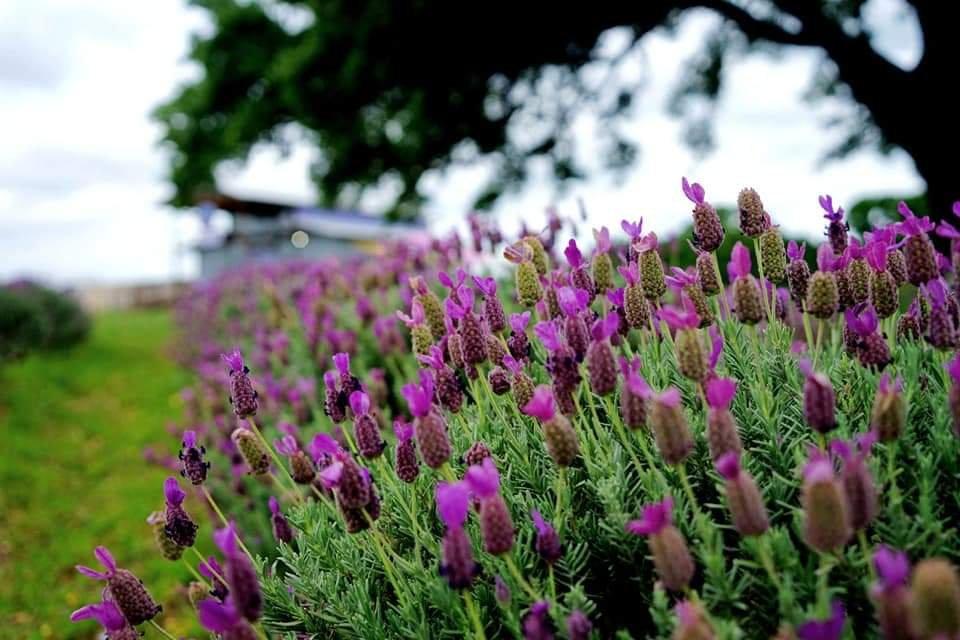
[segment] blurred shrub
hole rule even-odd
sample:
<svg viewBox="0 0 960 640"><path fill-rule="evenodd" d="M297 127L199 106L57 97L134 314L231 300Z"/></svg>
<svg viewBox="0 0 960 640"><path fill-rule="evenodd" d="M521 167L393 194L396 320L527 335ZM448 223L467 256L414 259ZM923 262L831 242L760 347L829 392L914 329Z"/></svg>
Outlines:
<svg viewBox="0 0 960 640"><path fill-rule="evenodd" d="M0 362L18 359L33 350L66 348L85 340L90 328L90 318L75 300L68 295L32 282L19 281L0 288Z"/></svg>

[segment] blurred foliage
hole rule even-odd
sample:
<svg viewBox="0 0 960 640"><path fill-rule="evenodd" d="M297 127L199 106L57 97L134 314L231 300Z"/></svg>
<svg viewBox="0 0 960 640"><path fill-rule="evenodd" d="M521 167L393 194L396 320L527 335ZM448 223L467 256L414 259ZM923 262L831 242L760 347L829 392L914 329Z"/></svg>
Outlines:
<svg viewBox="0 0 960 640"><path fill-rule="evenodd" d="M486 160L495 171L476 203L484 208L525 182L533 158L548 162L558 186L586 175L575 144L573 122L582 115L594 116L597 126L592 139L605 170L620 171L637 161L636 143L622 130L644 85L642 38L655 29L675 32L685 11L701 7L719 15L678 77L668 108L685 122L684 140L697 151L708 152L713 147L712 118L728 65L755 51L774 56L785 46L814 47L823 52L806 97L810 102L829 98L837 107L827 125L839 130L839 137L823 158L836 158L866 147L886 152L898 146L910 153L928 184L937 212L942 210L953 181L939 152L958 136L957 128L940 126L951 121L949 83L954 57L948 3L909 3L899 18L916 18L924 38L924 56L915 70L902 70L872 48L870 27L863 15L864 0L766 0L746 7L731 0L650 1L636 5L607 1L558 12L553 4L497 1L470 5L420 0L375 0L358 4L341 0L192 0L191 4L204 10L213 25L194 35L189 58L203 71L154 112L164 130L163 142L171 151L170 179L174 186L173 204L186 207L215 186L215 170L224 162L243 162L255 146L266 143L288 152L293 142L304 141L318 150L310 172L324 204L351 206L370 188L382 188L393 200L388 213L395 217L415 216L423 196L417 187L424 172ZM912 104L925 104L925 118L917 118ZM600 38L616 27L624 38ZM911 101L889 98L909 94Z"/></svg>
<svg viewBox="0 0 960 640"><path fill-rule="evenodd" d="M67 295L31 282L17 282L0 289L0 363L19 358L34 350L67 348L84 340L90 329L90 319L76 301Z"/></svg>
<svg viewBox="0 0 960 640"><path fill-rule="evenodd" d="M169 472L143 463L143 446L165 436L164 422L178 411L177 392L187 377L168 356L165 347L173 331L168 314L157 310L98 314L90 339L69 352L39 352L0 370L0 432L4 436L0 467L0 632L3 638L94 638L96 626L70 623L69 612L99 597L99 585L73 570L76 563L94 564L93 547L107 545L123 565L137 573L164 606L163 624L179 637L197 637L194 616L184 596L176 588L190 576L182 564L165 561L156 550L146 515L163 504L162 481ZM203 552L212 550L207 524L198 541ZM187 509L198 516L204 511L202 505L188 500Z"/></svg>

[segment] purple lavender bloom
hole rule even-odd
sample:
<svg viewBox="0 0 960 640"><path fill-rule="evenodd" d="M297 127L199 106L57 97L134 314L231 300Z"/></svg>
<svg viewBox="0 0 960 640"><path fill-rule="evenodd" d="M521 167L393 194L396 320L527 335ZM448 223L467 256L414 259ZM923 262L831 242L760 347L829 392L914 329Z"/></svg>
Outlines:
<svg viewBox="0 0 960 640"><path fill-rule="evenodd" d="M219 634L225 640L251 640L258 637L255 632L231 598L221 602L211 599L202 600L197 607L199 620L202 626L209 631Z"/></svg>
<svg viewBox="0 0 960 640"><path fill-rule="evenodd" d="M842 635L845 624L845 612L843 604L839 601L833 601L831 609L831 616L825 620L810 620L800 625L797 629L797 635L800 640L839 640Z"/></svg>
<svg viewBox="0 0 960 640"><path fill-rule="evenodd" d="M552 640L554 637L552 625L549 616L549 602L541 600L532 605L528 613L523 617L522 624L522 632L525 640Z"/></svg>
<svg viewBox="0 0 960 640"><path fill-rule="evenodd" d="M486 456L480 465L471 466L466 472L465 481L480 503L480 520L481 532L486 552L497 555L505 553L512 549L515 531L511 515L500 493L499 473L492 458Z"/></svg>
<svg viewBox="0 0 960 640"><path fill-rule="evenodd" d="M479 571L479 567L474 561L470 539L464 526L469 511L470 489L464 480L456 483L438 483L436 490L437 510L446 527L442 548L442 558L439 573L446 578L451 588L458 589L469 588Z"/></svg>
<svg viewBox="0 0 960 640"><path fill-rule="evenodd" d="M108 638L112 640L129 640L138 638L139 636L135 629L128 624L126 619L113 601L105 598L101 603L86 605L71 613L70 620L74 622L90 619L96 620L105 630Z"/></svg>
<svg viewBox="0 0 960 640"><path fill-rule="evenodd" d="M580 269L584 264L583 257L581 252L578 247L575 239L570 239L564 253L566 259L571 269Z"/></svg>
<svg viewBox="0 0 960 640"><path fill-rule="evenodd" d="M198 526L190 517L181 505L187 495L179 486L174 477L168 477L164 483L164 493L166 504L164 520L164 530L167 536L180 547L191 547L195 542Z"/></svg>
<svg viewBox="0 0 960 640"><path fill-rule="evenodd" d="M904 552L893 549L885 545L879 545L873 555L873 561L878 577L878 586L885 591L892 591L906 586L910 573L910 561Z"/></svg>
<svg viewBox="0 0 960 640"><path fill-rule="evenodd" d="M94 551L95 556L105 568L106 572L100 572L82 565L76 565L77 571L86 577L106 581L108 594L129 623L134 626L150 620L160 613L162 608L152 597L140 581L132 572L118 567L111 553L104 546L98 546Z"/></svg>
<svg viewBox="0 0 960 640"><path fill-rule="evenodd" d="M562 556L562 546L558 535L555 529L549 522L545 521L539 511L532 509L531 514L537 534L535 545L536 550L543 560L550 566Z"/></svg>
<svg viewBox="0 0 960 640"><path fill-rule="evenodd" d="M621 227L630 239L631 243L638 239L642 234L643 219L642 218L635 223L630 222L627 220L621 220Z"/></svg>
<svg viewBox="0 0 960 640"><path fill-rule="evenodd" d="M727 266L728 276L731 281L743 277L751 276L752 264L749 251L739 240L732 249L730 259Z"/></svg>
<svg viewBox="0 0 960 640"><path fill-rule="evenodd" d="M188 478L193 485L201 485L205 480L210 466L209 462L204 460L206 449L202 446L197 447L196 432L192 430L184 431L181 450L179 453L179 457L182 467L180 471L182 477Z"/></svg>
<svg viewBox="0 0 960 640"><path fill-rule="evenodd" d="M228 583L231 596L241 614L249 621L254 622L258 620L262 614L263 600L256 570L247 555L239 549L234 523L230 522L227 527L214 532L214 541L224 555L225 561L225 577Z"/></svg>
<svg viewBox="0 0 960 640"><path fill-rule="evenodd" d="M590 636L593 626L587 615L578 609L574 609L566 619L567 635L570 640L587 640Z"/></svg>
<svg viewBox="0 0 960 640"><path fill-rule="evenodd" d="M229 375L230 401L233 405L235 414L241 419L255 414L257 410L257 393L253 388L249 375L249 369L245 366L243 357L239 349L235 349L227 354L221 354L221 358L226 362L229 368Z"/></svg>
<svg viewBox="0 0 960 640"><path fill-rule="evenodd" d="M876 432L869 432L860 436L854 441L833 440L829 449L842 460L841 477L844 487L850 522L854 530L864 529L874 518L878 510L878 492L872 475L866 464L866 459L877 438Z"/></svg>
<svg viewBox="0 0 960 640"><path fill-rule="evenodd" d="M198 570L201 575L210 581L212 586L211 595L216 598L222 601L226 598L229 593L228 585L223 581L224 570L214 556L209 556L206 560L201 562L198 566Z"/></svg>
<svg viewBox="0 0 960 640"><path fill-rule="evenodd" d="M268 501L269 508L271 513L271 521L273 533L276 540L283 543L290 544L294 538L294 532L290 524L280 509L279 503L275 497L271 496Z"/></svg>
<svg viewBox="0 0 960 640"><path fill-rule="evenodd" d="M612 247L609 229L604 226L599 231L593 228L593 233L596 243L595 250L595 254L605 254L609 253Z"/></svg>
<svg viewBox="0 0 960 640"><path fill-rule="evenodd" d="M665 528L672 525L672 514L673 502L672 498L668 496L659 502L649 504L643 507L642 518L629 521L625 526L625 530L629 533L636 535L649 536L658 534Z"/></svg>

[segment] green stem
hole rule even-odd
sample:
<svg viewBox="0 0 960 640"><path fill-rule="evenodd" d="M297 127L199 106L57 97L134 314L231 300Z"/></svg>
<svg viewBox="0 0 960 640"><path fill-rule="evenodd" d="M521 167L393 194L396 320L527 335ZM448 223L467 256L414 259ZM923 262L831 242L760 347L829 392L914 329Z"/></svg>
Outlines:
<svg viewBox="0 0 960 640"><path fill-rule="evenodd" d="M876 573L871 559L870 546L864 530L860 529L858 532L858 536L859 542L864 559L870 578L871 583L876 580Z"/></svg>
<svg viewBox="0 0 960 640"><path fill-rule="evenodd" d="M469 616L474 626L476 637L481 640L486 640L484 628L480 618L477 606L468 590L463 590L463 596Z"/></svg>
<svg viewBox="0 0 960 640"><path fill-rule="evenodd" d="M171 634L158 624L155 620L152 619L148 622L155 628L156 628L159 633L170 640L177 640L177 638Z"/></svg>
<svg viewBox="0 0 960 640"><path fill-rule="evenodd" d="M768 327L773 325L773 309L772 311L773 302L768 300L765 282L764 266L759 244L759 238L754 238L754 251L758 265L758 270L760 281L760 288L764 309L766 313L768 321Z"/></svg>
<svg viewBox="0 0 960 640"><path fill-rule="evenodd" d="M813 359L813 366L815 370L817 362L821 348L822 343L824 319L818 319L818 326L817 333L816 342L814 346Z"/></svg>
<svg viewBox="0 0 960 640"><path fill-rule="evenodd" d="M830 610L828 577L832 566L829 555L821 552L820 557L820 566L818 572L818 586L817 591L818 603L818 607L823 615L828 615Z"/></svg>
<svg viewBox="0 0 960 640"><path fill-rule="evenodd" d="M199 574L195 568L189 563L185 557L181 556L181 560L184 565L195 579L209 589L211 586L209 582Z"/></svg>
<svg viewBox="0 0 960 640"><path fill-rule="evenodd" d="M221 510L205 486L201 484L201 489L208 502L214 510L224 527L228 527L229 523ZM253 556L244 543L239 535L235 535L236 539L241 548L248 557L253 562Z"/></svg>
<svg viewBox="0 0 960 640"><path fill-rule="evenodd" d="M731 311L726 294L726 290L719 265L718 259L715 253L711 254L714 271L721 288L719 295L726 313L727 318L731 318Z"/></svg>
<svg viewBox="0 0 960 640"><path fill-rule="evenodd" d="M779 592L781 588L781 582L776 570L769 544L769 532L757 540L757 552L759 560L766 571L775 589Z"/></svg>
<svg viewBox="0 0 960 640"><path fill-rule="evenodd" d="M540 600L540 596L523 576L514 562L511 552L503 556L505 562L509 571L514 579L534 602Z"/></svg>
<svg viewBox="0 0 960 640"><path fill-rule="evenodd" d="M554 518L556 525L556 530L559 535L562 528L563 522L562 513L563 501L563 497L566 492L566 467L558 467L555 482L555 490L556 498L554 514Z"/></svg>
<svg viewBox="0 0 960 640"><path fill-rule="evenodd" d="M385 570L386 575L394 590L402 606L406 607L405 592L401 590L395 572L395 568L391 560L388 558L381 541L377 534L374 523L364 508L362 512L367 520L370 527L370 538L373 540L375 549Z"/></svg>

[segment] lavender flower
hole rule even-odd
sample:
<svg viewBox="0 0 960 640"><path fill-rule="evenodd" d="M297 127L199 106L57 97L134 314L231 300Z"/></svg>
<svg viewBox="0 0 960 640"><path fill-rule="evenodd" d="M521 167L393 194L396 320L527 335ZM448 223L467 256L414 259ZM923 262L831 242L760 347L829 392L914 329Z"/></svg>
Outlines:
<svg viewBox="0 0 960 640"><path fill-rule="evenodd" d="M154 511L147 517L146 522L150 525L153 532L155 541L163 557L168 560L173 561L180 559L184 551L184 547L180 545L167 534L165 518L163 511Z"/></svg>
<svg viewBox="0 0 960 640"><path fill-rule="evenodd" d="M505 607L509 606L512 598L511 592L509 587L500 575L496 575L494 578L494 591L495 599L501 607Z"/></svg>
<svg viewBox="0 0 960 640"><path fill-rule="evenodd" d="M850 523L854 531L864 529L876 516L878 509L878 498L876 484L866 463L866 458L877 436L874 432L869 432L852 441L834 440L830 446L831 451L842 460L841 475Z"/></svg>
<svg viewBox="0 0 960 640"><path fill-rule="evenodd" d="M531 515L537 534L535 541L535 549L542 559L550 566L554 563L562 556L562 546L558 535L555 529L549 522L545 521L539 511L535 510L531 510Z"/></svg>
<svg viewBox="0 0 960 640"><path fill-rule="evenodd" d="M649 416L650 422L658 448L666 463L670 465L676 465L682 463L692 452L694 445L693 439L681 402L681 396L679 390L673 386L663 392L652 396L651 408Z"/></svg>
<svg viewBox="0 0 960 640"><path fill-rule="evenodd" d="M715 319L704 292L700 285L696 271L686 271L678 267L672 267L670 276L665 278L668 285L678 292L678 296L686 307L692 307L699 319L699 327L703 328L712 324Z"/></svg>
<svg viewBox="0 0 960 640"><path fill-rule="evenodd" d="M825 434L837 426L835 412L835 393L829 378L825 374L815 372L809 360L804 359L800 361L799 366L805 377L804 392L804 416L808 425L819 433Z"/></svg>
<svg viewBox="0 0 960 640"><path fill-rule="evenodd" d="M235 349L229 353L220 356L226 362L229 368L230 384L230 401L233 406L235 414L240 418L252 416L257 413L257 393L253 388L249 375L249 370L245 365L240 349Z"/></svg>
<svg viewBox="0 0 960 640"><path fill-rule="evenodd" d="M727 378L713 378L707 382L705 393L708 407L707 426L707 437L711 458L716 465L724 454L734 453L738 455L743 451L736 422L729 409L737 389L737 382Z"/></svg>
<svg viewBox="0 0 960 640"><path fill-rule="evenodd" d="M492 458L487 456L480 465L472 466L466 472L465 479L472 492L480 500L480 525L485 551L495 555L501 555L512 550L514 539L514 528L512 518L499 489L499 474Z"/></svg>
<svg viewBox="0 0 960 640"><path fill-rule="evenodd" d="M342 397L337 388L337 374L333 371L327 371L323 377L325 388L325 395L324 410L334 423L340 423L346 418L345 405L342 401Z"/></svg>
<svg viewBox="0 0 960 640"><path fill-rule="evenodd" d="M956 327L948 306L949 294L941 279L935 279L921 286L921 290L928 301L930 310L927 326L926 341L939 350L950 350L957 346L958 340Z"/></svg>
<svg viewBox="0 0 960 640"><path fill-rule="evenodd" d="M451 588L458 589L469 588L481 569L474 561L470 538L464 527L469 509L469 488L465 481L454 483L438 483L436 490L436 500L438 513L446 527L446 532L443 539L440 573L447 581Z"/></svg>
<svg viewBox="0 0 960 640"><path fill-rule="evenodd" d="M588 640L593 627L587 615L578 609L576 609L571 612L566 621L567 636L569 640Z"/></svg>
<svg viewBox="0 0 960 640"><path fill-rule="evenodd" d="M224 574L228 584L231 597L241 615L252 623L260 618L262 612L263 600L256 571L252 563L245 553L238 547L235 525L231 522L227 527L215 531L214 536L215 543L223 554L225 559Z"/></svg>
<svg viewBox="0 0 960 640"><path fill-rule="evenodd" d="M741 468L738 452L729 452L720 457L716 463L717 471L725 480L726 496L734 527L741 536L757 536L766 532L769 527L769 521L763 498L753 477Z"/></svg>
<svg viewBox="0 0 960 640"><path fill-rule="evenodd" d="M167 536L180 547L191 547L195 542L198 526L190 517L181 505L187 495L179 486L175 478L169 476L164 483L165 508L164 521L164 529Z"/></svg>
<svg viewBox="0 0 960 640"><path fill-rule="evenodd" d="M521 409L526 414L541 420L548 452L555 464L562 467L569 466L580 452L576 433L570 423L564 415L555 411L555 403L553 391L547 385L540 385L535 390L531 401Z"/></svg>
<svg viewBox="0 0 960 640"><path fill-rule="evenodd" d="M446 319L442 305L439 298L434 292L430 290L423 277L418 276L409 279L409 287L415 293L411 302L418 302L423 311L431 333L434 338L438 338L444 334L445 322Z"/></svg>
<svg viewBox="0 0 960 640"><path fill-rule="evenodd" d="M894 314L899 306L899 289L894 277L887 269L889 250L888 242L882 237L872 238L865 248L867 262L872 270L872 276L870 284L871 301L880 318L887 318Z"/></svg>
<svg viewBox="0 0 960 640"><path fill-rule="evenodd" d="M407 483L412 483L419 474L419 464L413 439L414 429L413 425L397 419L394 423L394 430L397 440L395 456L395 470L398 478Z"/></svg>
<svg viewBox="0 0 960 640"><path fill-rule="evenodd" d="M575 239L570 239L564 253L571 270L570 274L571 282L575 288L581 289L587 292L591 302L594 298L596 294L596 290L593 280L584 265L582 254L579 249Z"/></svg>
<svg viewBox="0 0 960 640"><path fill-rule="evenodd" d="M902 433L906 423L906 405L902 394L903 382L900 377L893 379L889 373L884 373L879 381L872 409L870 427L881 442L888 442L899 438Z"/></svg>
<svg viewBox="0 0 960 640"><path fill-rule="evenodd" d="M659 243L655 232L651 232L631 244L634 250L639 254L638 261L642 284L646 298L651 301L658 301L666 291L665 275L662 260L658 251Z"/></svg>
<svg viewBox="0 0 960 640"><path fill-rule="evenodd" d="M508 340L508 348L512 356L519 361L528 359L530 352L530 344L526 334L526 327L530 319L530 311L518 314L511 314L509 318L509 322L511 329L511 334Z"/></svg>
<svg viewBox="0 0 960 640"><path fill-rule="evenodd" d="M687 297L683 295L684 309L666 306L659 310L659 318L667 324L670 329L676 331L676 353L678 368L683 376L698 383L704 382L708 374L707 357L698 328L700 324L700 318Z"/></svg>
<svg viewBox="0 0 960 640"><path fill-rule="evenodd" d="M640 358L634 358L631 362L621 357L620 364L624 380L621 388L620 401L621 418L626 426L633 430L641 428L646 424L647 416L647 400L651 394L650 388L639 372L641 365Z"/></svg>
<svg viewBox="0 0 960 640"><path fill-rule="evenodd" d="M623 290L624 300L623 309L630 328L637 329L643 329L649 326L651 315L650 306L644 292L639 269L636 263L629 263L619 267L618 271L624 278L627 285Z"/></svg>
<svg viewBox="0 0 960 640"><path fill-rule="evenodd" d="M354 415L354 435L360 454L369 459L379 457L387 444L381 438L379 428L375 418L370 413L370 399L364 391L355 391L350 396L350 405Z"/></svg>
<svg viewBox="0 0 960 640"><path fill-rule="evenodd" d="M951 385L949 391L948 400L951 418L955 434L960 438L960 353L944 365L950 375Z"/></svg>
<svg viewBox="0 0 960 640"><path fill-rule="evenodd" d="M497 295L497 284L493 277L480 277L474 276L473 281L476 287L480 292L484 299L483 316L491 333L499 333L507 328L507 320L501 303Z"/></svg>
<svg viewBox="0 0 960 640"><path fill-rule="evenodd" d="M313 463L308 455L302 451L294 437L288 434L274 443L275 450L282 455L289 457L291 469L291 474L295 482L299 484L308 485L314 481L316 476L316 471Z"/></svg>
<svg viewBox="0 0 960 640"><path fill-rule="evenodd" d="M188 478L193 485L201 485L205 480L210 466L210 462L203 460L207 450L202 446L197 447L196 432L192 430L188 430L183 433L182 447L178 457L182 464L182 468L180 472L182 477Z"/></svg>
<svg viewBox="0 0 960 640"><path fill-rule="evenodd" d="M91 619L96 620L104 629L109 640L135 640L139 639L139 633L130 625L115 603L111 600L105 598L101 602L84 606L74 611L69 618L73 622Z"/></svg>
<svg viewBox="0 0 960 640"><path fill-rule="evenodd" d="M733 248L728 266L728 275L733 283L733 289L734 311L738 319L745 324L756 324L762 320L764 315L761 294L758 284L751 274L751 262L749 250L741 243L737 242Z"/></svg>
<svg viewBox="0 0 960 640"><path fill-rule="evenodd" d="M522 409L530 400L533 395L535 383L524 370L522 364L510 355L506 355L503 361L504 366L511 375L510 386L517 407Z"/></svg>
<svg viewBox="0 0 960 640"><path fill-rule="evenodd" d="M569 287L561 287L557 292L558 304L565 317L564 334L567 343L574 351L579 362L583 360L589 347L590 339L590 334L583 315L589 301L589 296L586 291L573 289Z"/></svg>
<svg viewBox="0 0 960 640"><path fill-rule="evenodd" d="M856 337L856 343L857 355L861 364L866 367L883 368L892 361L888 344L878 330L879 320L876 313L871 305L867 304L845 311L846 324Z"/></svg>
<svg viewBox="0 0 960 640"><path fill-rule="evenodd" d="M516 290L520 303L527 307L532 307L543 298L544 292L542 288L536 266L532 263L534 252L526 242L519 242L504 249L504 257L509 261L517 264L516 279Z"/></svg>
<svg viewBox="0 0 960 640"><path fill-rule="evenodd" d="M402 393L408 404L410 411L414 416L414 425L418 448L425 464L429 467L436 469L443 465L452 456L452 449L444 420L442 416L433 410L432 403L434 392L434 381L428 372L421 371L421 384L411 383L403 386Z"/></svg>
<svg viewBox="0 0 960 640"><path fill-rule="evenodd" d="M223 569L214 556L209 556L206 560L201 562L198 566L199 573L211 583L212 587L210 595L222 601L226 598L229 593L229 589L226 583L221 578L225 575Z"/></svg>
<svg viewBox="0 0 960 640"><path fill-rule="evenodd" d="M250 473L254 475L264 475L269 471L270 465L269 454L260 439L250 430L244 427L239 427L231 433L231 439L244 460Z"/></svg>
<svg viewBox="0 0 960 640"><path fill-rule="evenodd" d="M426 353L437 337L433 335L432 331L426 321L426 315L420 300L416 299L412 302L410 316L399 310L396 311L396 316L407 326L411 333L411 346L413 353L420 355Z"/></svg>
<svg viewBox="0 0 960 640"><path fill-rule="evenodd" d="M586 362L591 390L596 394L602 396L611 394L615 391L617 382L617 363L610 342L610 337L616 334L619 324L618 315L610 314L604 318L596 321L591 329L593 340L590 344L587 353Z"/></svg>
<svg viewBox="0 0 960 640"><path fill-rule="evenodd" d="M765 277L772 283L781 283L786 279L787 259L782 238L776 226L770 226L759 236L759 258L763 264Z"/></svg>
<svg viewBox="0 0 960 640"><path fill-rule="evenodd" d="M492 453L487 445L481 441L475 441L464 454L463 459L465 465L469 467L482 464L484 460L491 457Z"/></svg>
<svg viewBox="0 0 960 640"><path fill-rule="evenodd" d="M832 464L825 454L814 448L809 461L804 468L804 481L801 501L804 509L804 537L807 544L812 548L823 553L835 551L845 545L851 534L850 514L843 484L836 479Z"/></svg>
<svg viewBox="0 0 960 640"><path fill-rule="evenodd" d="M873 554L873 563L879 580L871 586L870 595L874 602L878 625L884 638L895 640L910 640L913 636L909 619L910 613L909 592L907 585L910 574L910 563L905 553L880 545Z"/></svg>
<svg viewBox="0 0 960 640"><path fill-rule="evenodd" d="M666 588L672 591L683 591L692 579L695 567L685 540L680 532L672 525L672 513L673 503L672 498L667 497L663 501L644 506L642 519L629 521L624 527L628 533L646 536L659 578Z"/></svg>
<svg viewBox="0 0 960 640"><path fill-rule="evenodd" d="M463 287L458 290L458 295L462 303L457 305L451 298L446 301L448 315L459 321L459 333L464 361L466 365L479 365L487 360L487 349L484 330L479 318L473 313L473 303L474 297L472 288Z"/></svg>
<svg viewBox="0 0 960 640"><path fill-rule="evenodd" d="M939 270L936 257L936 251L927 234L935 227L928 217L920 218L914 215L905 202L901 201L898 205L898 211L904 219L898 226L898 232L905 236L904 251L908 280L917 287L939 277Z"/></svg>
<svg viewBox="0 0 960 640"><path fill-rule="evenodd" d="M789 261L786 271L787 282L791 297L796 305L801 306L805 303L808 289L808 285L811 275L809 267L804 257L805 251L805 243L800 243L790 240L787 246L787 254Z"/></svg>
<svg viewBox="0 0 960 640"><path fill-rule="evenodd" d="M737 203L740 219L740 228L744 235L751 238L761 235L766 229L768 225L763 204L759 196L755 190L751 188L745 188L738 193Z"/></svg>
<svg viewBox="0 0 960 640"><path fill-rule="evenodd" d="M911 586L911 620L914 631L920 638L955 638L960 631L960 580L954 567L946 559L940 558L924 559L915 566Z"/></svg>
<svg viewBox="0 0 960 640"><path fill-rule="evenodd" d="M159 614L162 608L152 597L137 577L129 571L118 567L111 553L104 546L98 546L94 552L95 556L105 568L106 572L100 572L82 565L76 565L77 571L86 577L106 581L110 598L115 604L129 624L135 626L152 619Z"/></svg>
<svg viewBox="0 0 960 640"><path fill-rule="evenodd" d="M233 602L232 598L228 598L222 602L211 599L202 600L198 605L198 615L201 625L206 629L217 634L224 640L253 640L259 637L251 626L238 606Z"/></svg>
<svg viewBox="0 0 960 640"><path fill-rule="evenodd" d="M279 542L290 544L293 540L295 536L293 529L288 521L280 509L279 503L275 497L271 496L268 501L268 505L271 513L271 521L274 538Z"/></svg>
<svg viewBox="0 0 960 640"><path fill-rule="evenodd" d="M842 603L838 601L834 601L831 606L831 614L829 618L825 620L811 620L803 623L797 629L797 637L801 640L840 640L845 624L845 611Z"/></svg>
<svg viewBox="0 0 960 640"><path fill-rule="evenodd" d="M834 315L840 308L840 289L833 266L836 262L832 253L832 249L827 245L821 245L817 252L818 271L812 274L807 285L806 310L816 318L827 319Z"/></svg>
<svg viewBox="0 0 960 640"><path fill-rule="evenodd" d="M712 640L716 637L709 619L699 602L684 600L677 603L674 610L677 617L677 626L672 636L673 640Z"/></svg>
<svg viewBox="0 0 960 640"><path fill-rule="evenodd" d="M714 252L722 245L724 237L724 229L715 208L705 201L705 191L699 183L690 184L684 176L682 180L682 188L685 195L694 205L693 214L693 243L700 250L706 252Z"/></svg>
<svg viewBox="0 0 960 640"><path fill-rule="evenodd" d="M841 255L846 251L848 244L848 237L849 225L843 220L844 212L842 207L834 209L831 196L827 195L818 197L821 208L825 211L824 218L829 222L825 234L829 240L829 246L835 255Z"/></svg>
<svg viewBox="0 0 960 640"><path fill-rule="evenodd" d="M614 287L613 276L614 271L612 262L609 253L612 246L610 238L610 233L608 227L602 227L599 231L593 228L593 233L596 244L592 264L592 276L595 288L597 294L601 294Z"/></svg>
<svg viewBox="0 0 960 640"><path fill-rule="evenodd" d="M523 617L522 624L522 632L525 640L553 640L554 636L553 631L553 627L549 615L549 602L541 600L533 604L527 614Z"/></svg>

